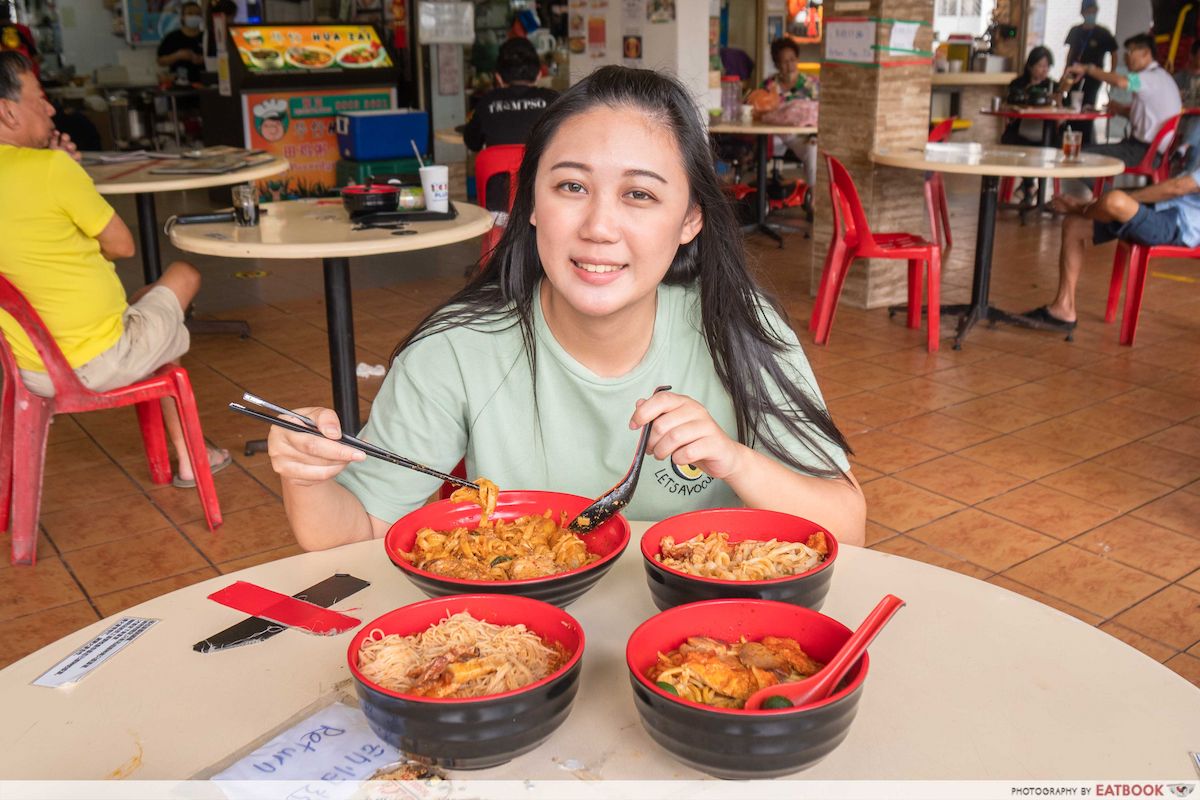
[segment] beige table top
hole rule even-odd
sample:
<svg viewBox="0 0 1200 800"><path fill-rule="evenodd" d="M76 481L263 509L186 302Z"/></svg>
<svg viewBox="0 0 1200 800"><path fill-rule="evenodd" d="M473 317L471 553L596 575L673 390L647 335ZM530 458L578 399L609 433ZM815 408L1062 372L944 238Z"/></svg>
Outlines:
<svg viewBox="0 0 1200 800"><path fill-rule="evenodd" d="M231 222L194 225L174 225L170 231L170 240L179 249L190 252L238 258L336 258L427 249L466 240L484 234L493 224L491 213L478 206L460 201L454 201L459 214L455 220L411 223L416 235L394 236L389 230L373 229L356 231L339 199L305 199L266 204L258 227L241 227Z"/></svg>
<svg viewBox="0 0 1200 800"><path fill-rule="evenodd" d="M931 85L935 87L950 86L968 86L1007 85L1018 76L1016 72L987 73L983 72L938 73L934 72L931 78Z"/></svg>
<svg viewBox="0 0 1200 800"><path fill-rule="evenodd" d="M1115 158L1083 152L1077 160L1065 161L1060 150L1051 148L999 145L979 145L952 143L940 143L933 148L882 148L871 153L870 160L879 165L928 171L985 176L1023 177L1086 178L1119 175L1125 170L1125 164Z"/></svg>
<svg viewBox="0 0 1200 800"><path fill-rule="evenodd" d="M152 193L231 185L270 177L287 171L291 165L285 158L273 157L262 163L221 174L205 174L175 175L152 174L149 170L175 162L154 159L138 162L93 165L84 168L92 178L99 193L109 195Z"/></svg>
<svg viewBox="0 0 1200 800"><path fill-rule="evenodd" d="M983 581L883 552L843 547L823 611L854 628L886 591L908 602L871 647L871 669L850 735L826 759L793 779L1129 779L1195 782L1187 751L1197 749L1200 689L1115 637L1051 608ZM288 630L268 641L209 654L195 653L192 644L245 618L205 597L239 579L290 594L343 571L372 583L337 606L365 622L423 597L389 561L379 540L271 562L187 587L126 610L122 615L161 619L149 631L71 688L52 689L30 685L39 675L115 621L111 617L63 638L0 671L0 702L6 721L0 728L0 776L6 779L96 779L126 765L132 779L191 778L277 729L322 697L352 685L345 655L352 633L326 638ZM504 766L452 776L479 779L653 779L705 777L676 762L650 739L638 722L624 662L625 641L635 627L656 612L646 587L638 542L647 524L633 523L633 542L599 584L567 609L586 628L587 642L579 694L569 717L544 745ZM726 784L728 797L745 796L736 784Z"/></svg>
<svg viewBox="0 0 1200 800"><path fill-rule="evenodd" d="M464 141L463 134L453 128L441 129L435 131L434 138L439 141L446 143L463 145Z"/></svg>
<svg viewBox="0 0 1200 800"><path fill-rule="evenodd" d="M739 123L726 123L722 122L709 124L709 133L725 134L762 135L766 134L786 136L791 135L810 135L819 133L816 126L798 126L776 125L767 123L757 122L747 125Z"/></svg>

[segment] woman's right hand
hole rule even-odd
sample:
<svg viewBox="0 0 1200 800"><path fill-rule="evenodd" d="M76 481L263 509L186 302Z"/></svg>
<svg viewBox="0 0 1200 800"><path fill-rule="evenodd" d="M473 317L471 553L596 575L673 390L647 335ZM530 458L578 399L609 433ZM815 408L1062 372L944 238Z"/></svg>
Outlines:
<svg viewBox="0 0 1200 800"><path fill-rule="evenodd" d="M298 486L311 486L329 480L339 473L351 462L364 460L366 455L337 441L341 436L340 422L335 412L328 408L310 407L295 410L314 421L326 438L291 431L278 426L272 426L268 436L268 452L273 468L283 480Z"/></svg>

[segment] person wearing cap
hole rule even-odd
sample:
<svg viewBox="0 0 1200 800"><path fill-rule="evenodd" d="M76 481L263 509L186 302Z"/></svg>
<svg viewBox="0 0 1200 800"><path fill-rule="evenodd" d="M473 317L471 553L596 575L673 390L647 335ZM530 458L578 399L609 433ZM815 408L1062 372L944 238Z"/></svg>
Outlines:
<svg viewBox="0 0 1200 800"><path fill-rule="evenodd" d="M1098 7L1096 0L1083 0L1081 8L1084 23L1072 27L1068 33L1064 43L1069 47L1066 62L1068 68L1077 64L1094 66L1102 72L1106 65L1106 57L1112 53L1114 68L1118 43L1111 31L1097 23ZM1094 108L1102 81L1086 75L1080 88L1083 92L1083 104Z"/></svg>
<svg viewBox="0 0 1200 800"><path fill-rule="evenodd" d="M1073 79L1094 79L1132 93L1132 102L1127 105L1111 100L1108 105L1109 111L1128 117L1130 124L1129 136L1121 142L1083 146L1087 152L1118 158L1129 167L1141 162L1162 125L1180 113L1182 108L1179 90L1172 76L1156 62L1154 55L1155 42L1150 34L1137 34L1124 41L1125 52L1124 59L1129 74L1107 72L1093 64L1076 63L1067 68L1067 76Z"/></svg>

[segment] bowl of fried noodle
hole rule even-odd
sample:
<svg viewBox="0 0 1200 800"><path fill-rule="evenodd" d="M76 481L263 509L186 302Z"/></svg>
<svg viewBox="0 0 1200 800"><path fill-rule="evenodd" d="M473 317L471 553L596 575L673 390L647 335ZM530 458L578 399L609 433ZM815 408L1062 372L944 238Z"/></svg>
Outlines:
<svg viewBox="0 0 1200 800"><path fill-rule="evenodd" d="M814 522L782 512L745 508L699 510L667 518L647 529L641 540L643 563L653 601L660 610L695 601L724 598L739 598L777 600L819 610L829 588L839 547L834 537Z"/></svg>
<svg viewBox="0 0 1200 800"><path fill-rule="evenodd" d="M700 771L726 779L775 778L813 765L843 742L855 715L870 665L865 654L829 698L799 707L747 710L740 706L754 690L812 674L833 656L852 633L844 624L813 610L775 601L733 599L705 601L677 606L652 617L632 632L626 647L626 660L638 715L649 736L680 761Z"/></svg>
<svg viewBox="0 0 1200 800"><path fill-rule="evenodd" d="M348 645L348 662L362 709L374 733L407 756L419 762L454 769L480 769L502 764L537 747L566 719L577 691L585 641L582 627L574 618L553 605L523 597L480 594L430 599L399 608L365 624Z"/></svg>
<svg viewBox="0 0 1200 800"><path fill-rule="evenodd" d="M564 527L593 500L578 495L541 491L498 491L492 482L478 478L483 497L468 489L455 492L450 499L438 501L417 509L394 523L385 537L385 549L391 561L428 597L477 592L519 595L565 606L591 588L610 568L628 544L631 534L628 522L618 514L581 538Z"/></svg>

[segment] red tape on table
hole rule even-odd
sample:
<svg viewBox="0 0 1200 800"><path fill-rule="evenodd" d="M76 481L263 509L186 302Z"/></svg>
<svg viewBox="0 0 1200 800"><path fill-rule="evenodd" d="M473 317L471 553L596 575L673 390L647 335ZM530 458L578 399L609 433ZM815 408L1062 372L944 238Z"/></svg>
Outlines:
<svg viewBox="0 0 1200 800"><path fill-rule="evenodd" d="M277 623L319 635L335 635L352 629L360 625L360 620L247 582L238 581L209 595L209 599L236 610Z"/></svg>

